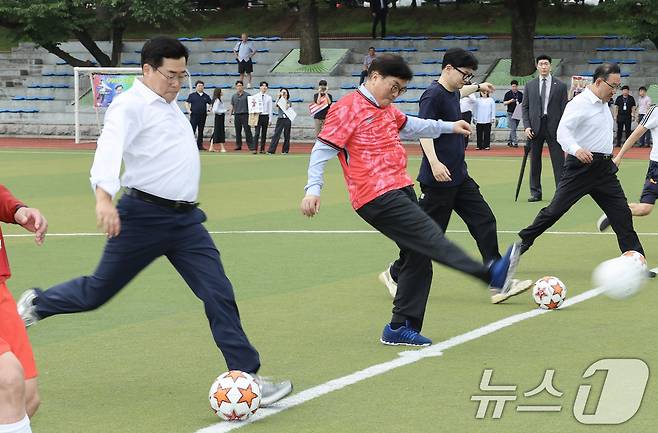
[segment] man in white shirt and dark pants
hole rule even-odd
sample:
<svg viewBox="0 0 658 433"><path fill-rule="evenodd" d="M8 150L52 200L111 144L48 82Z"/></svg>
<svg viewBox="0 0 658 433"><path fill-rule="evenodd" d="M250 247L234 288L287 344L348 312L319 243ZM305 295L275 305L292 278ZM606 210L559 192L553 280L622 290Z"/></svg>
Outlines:
<svg viewBox="0 0 658 433"><path fill-rule="evenodd" d="M255 148L254 153L258 152L258 143L260 140L260 153L265 154L265 141L268 127L271 122L273 114L273 101L270 95L267 93L269 86L265 80L260 83L260 91L258 95L261 99L262 105L262 110L259 116L257 124L255 128L255 135L254 140Z"/></svg>
<svg viewBox="0 0 658 433"><path fill-rule="evenodd" d="M178 40L167 37L156 37L146 42L141 52L142 78L136 80L131 88L115 99L106 114L104 128L98 141L90 178L96 197L96 212L98 224L108 237L103 256L93 275L79 277L46 290L32 289L24 293L19 302L19 312L27 326L53 315L94 310L107 302L153 261L162 256L166 256L198 298L202 299L214 340L223 354L229 369L255 373L260 369L259 355L243 331L231 283L225 274L218 250L202 223L207 219L197 202L200 173L200 159L190 124L175 101L182 83L187 79L186 71L188 51ZM263 397L268 405L290 392L292 388L290 381L276 384L257 377L263 387ZM115 208L112 199L123 185L125 191ZM122 159L126 167L120 179Z"/></svg>
<svg viewBox="0 0 658 433"><path fill-rule="evenodd" d="M567 155L561 179L551 203L540 211L532 224L518 233L522 240L521 253L527 251L537 238L560 219L579 199L589 194L609 218L610 224L616 235L621 252L634 250L644 254L642 246L634 229L631 213L624 192L616 175L618 169L612 159L613 143L613 118L607 103L621 85L620 67L616 64L604 63L597 68L593 76L593 83L567 104L557 130L557 140Z"/></svg>

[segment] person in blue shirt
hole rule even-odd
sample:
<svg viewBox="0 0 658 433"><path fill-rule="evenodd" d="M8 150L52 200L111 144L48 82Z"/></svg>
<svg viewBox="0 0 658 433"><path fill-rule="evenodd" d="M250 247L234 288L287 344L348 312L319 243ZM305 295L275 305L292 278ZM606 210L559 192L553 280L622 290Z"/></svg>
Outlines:
<svg viewBox="0 0 658 433"><path fill-rule="evenodd" d="M465 148L463 138L456 134L444 134L434 140L433 155L424 152L418 177L422 193L419 199L419 205L428 215L434 219L442 230L446 230L453 211L462 218L476 242L485 264L500 258L497 236L495 216L479 189L479 185L470 177L465 160ZM440 79L432 83L420 98L419 117L449 121L461 120L460 96L466 96L477 91L494 92L494 87L489 83L469 84L478 66L478 61L473 54L460 48L451 48L444 55ZM397 291L397 279L402 261L399 259L389 265L388 269L380 274L379 278L387 287L394 298ZM533 284L531 280L520 281L514 280L510 290L504 293L492 293L491 302L499 303L528 289ZM416 282L414 286L428 297L432 278L432 266L427 266L424 272L418 272L415 276Z"/></svg>

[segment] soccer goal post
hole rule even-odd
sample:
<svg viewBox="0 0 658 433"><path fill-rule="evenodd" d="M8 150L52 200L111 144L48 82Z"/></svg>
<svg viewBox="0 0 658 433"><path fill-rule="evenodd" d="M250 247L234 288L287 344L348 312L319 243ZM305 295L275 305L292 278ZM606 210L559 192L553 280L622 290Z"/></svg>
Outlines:
<svg viewBox="0 0 658 433"><path fill-rule="evenodd" d="M91 104L96 114L96 122L100 131L100 119L99 110L107 107L115 96L130 87L135 78L142 75L142 69L137 67L74 67L74 110L75 132L75 144L80 143L80 126L81 98L91 93ZM89 76L90 90L83 95L81 94L80 79L81 75Z"/></svg>

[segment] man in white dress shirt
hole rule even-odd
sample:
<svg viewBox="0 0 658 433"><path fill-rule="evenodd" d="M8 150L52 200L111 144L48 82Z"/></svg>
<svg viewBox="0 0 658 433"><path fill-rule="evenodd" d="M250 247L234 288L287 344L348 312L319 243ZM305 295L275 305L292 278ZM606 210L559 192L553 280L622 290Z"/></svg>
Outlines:
<svg viewBox="0 0 658 433"><path fill-rule="evenodd" d="M229 369L255 373L260 369L259 354L249 341L242 328L232 286L224 271L218 250L202 223L207 219L197 202L200 174L200 159L190 124L176 103L177 94L187 78L186 70L188 51L178 40L167 37L156 37L146 42L141 52L142 78L136 80L131 88L116 98L106 114L104 128L98 140L90 181L96 196L96 212L98 224L108 237L103 256L93 275L80 277L44 290L32 289L24 293L19 302L19 312L27 326L53 315L95 310L111 299L141 271L159 257L166 256L193 291L203 302L214 340L223 354ZM275 383L259 379L263 389L263 403L270 404L288 394L292 388L291 382ZM123 185L125 190L116 207L112 200ZM120 177L122 159L125 166L124 174Z"/></svg>
<svg viewBox="0 0 658 433"><path fill-rule="evenodd" d="M618 169L612 159L613 143L613 119L607 103L621 85L620 67L616 64L605 63L597 68L593 76L593 83L567 104L557 130L557 140L568 155L565 161L564 170L551 203L540 211L531 225L519 232L522 241L521 252L527 251L537 238L557 221L579 200L586 195L590 195L608 217L612 228L616 233L619 247L622 252L634 250L644 254L642 246L634 229L631 213L624 192L616 175Z"/></svg>
<svg viewBox="0 0 658 433"><path fill-rule="evenodd" d="M268 127L272 120L273 112L273 101L270 95L267 93L269 86L266 81L261 81L259 87L260 91L258 95L261 97L262 105L262 110L259 116L257 124L255 128L255 135L254 137L255 149L254 153L257 153L259 146L260 148L260 153L265 154L265 141ZM260 146L257 144L260 140Z"/></svg>

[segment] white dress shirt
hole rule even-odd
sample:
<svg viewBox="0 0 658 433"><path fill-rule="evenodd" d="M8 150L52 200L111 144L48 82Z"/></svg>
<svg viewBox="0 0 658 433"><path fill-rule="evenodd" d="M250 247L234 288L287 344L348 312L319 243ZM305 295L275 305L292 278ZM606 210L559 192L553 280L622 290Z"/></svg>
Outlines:
<svg viewBox="0 0 658 433"><path fill-rule="evenodd" d="M471 112L474 110L474 106L476 101L476 97L474 93L471 93L471 94L465 97L460 98L460 109L462 113Z"/></svg>
<svg viewBox="0 0 658 433"><path fill-rule="evenodd" d="M572 99L566 106L557 130L557 139L564 151L572 155L579 149L606 154L611 154L613 149L613 118L607 103L600 99L588 88Z"/></svg>
<svg viewBox="0 0 658 433"><path fill-rule="evenodd" d="M99 187L114 197L121 186L134 188L165 199L193 202L197 199L200 175L200 160L195 138L189 121L178 106L175 99L170 104L142 83L141 79L136 79L132 87L115 98L106 113L102 132L98 140L90 180L94 191ZM124 163L124 171L120 178L122 159Z"/></svg>
<svg viewBox="0 0 658 433"><path fill-rule="evenodd" d="M269 123L272 123L273 111L273 101L270 95L266 93L265 94L261 93L260 93L262 100L262 108L261 115L268 115L269 117Z"/></svg>
<svg viewBox="0 0 658 433"><path fill-rule="evenodd" d="M546 115L547 114L547 110L548 102L550 97L550 93L552 85L552 75L548 74L546 78L546 91L544 104L542 112L542 114ZM541 95L542 81L544 77L543 78L540 74L539 79L539 89L540 101L541 99Z"/></svg>
<svg viewBox="0 0 658 433"><path fill-rule="evenodd" d="M216 99L213 104L212 109L213 113L218 115L225 114L227 110L224 104L220 99Z"/></svg>
<svg viewBox="0 0 658 433"><path fill-rule="evenodd" d="M481 97L476 99L476 103L473 112L473 121L477 124L482 124L491 123L495 121L496 114L495 105L495 100L490 97Z"/></svg>

